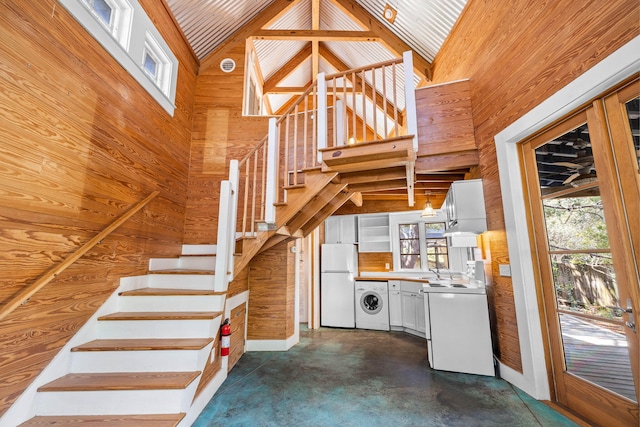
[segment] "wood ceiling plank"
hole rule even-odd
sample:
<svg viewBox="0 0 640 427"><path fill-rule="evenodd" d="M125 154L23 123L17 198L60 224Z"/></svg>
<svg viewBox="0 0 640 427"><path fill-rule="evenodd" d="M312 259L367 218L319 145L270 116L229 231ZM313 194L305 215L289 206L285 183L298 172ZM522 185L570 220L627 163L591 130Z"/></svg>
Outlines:
<svg viewBox="0 0 640 427"><path fill-rule="evenodd" d="M432 72L432 64L422 56L418 54L406 43L366 10L354 1L350 0L329 0L355 21L380 37L380 42L393 53L399 57L406 51L412 51L414 70L422 79L431 80Z"/></svg>

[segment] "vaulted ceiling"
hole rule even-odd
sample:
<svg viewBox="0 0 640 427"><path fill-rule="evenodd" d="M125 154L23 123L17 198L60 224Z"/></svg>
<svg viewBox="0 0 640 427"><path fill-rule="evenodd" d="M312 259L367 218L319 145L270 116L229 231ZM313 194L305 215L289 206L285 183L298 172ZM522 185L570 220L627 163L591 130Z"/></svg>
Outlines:
<svg viewBox="0 0 640 427"><path fill-rule="evenodd" d="M277 114L279 109L293 96L314 79L318 72L332 73L364 66L400 57L405 50L414 51L414 68L417 81L427 81L430 76L431 63L463 10L467 0L204 0L166 0L187 39L201 62L201 69L219 65L229 48L237 43L247 40L257 59L260 77L264 84L264 93L273 113Z"/></svg>

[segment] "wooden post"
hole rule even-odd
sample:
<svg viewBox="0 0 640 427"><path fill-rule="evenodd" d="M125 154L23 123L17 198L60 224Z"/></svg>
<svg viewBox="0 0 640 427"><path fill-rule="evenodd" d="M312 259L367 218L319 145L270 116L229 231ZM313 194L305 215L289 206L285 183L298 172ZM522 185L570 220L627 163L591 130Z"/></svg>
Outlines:
<svg viewBox="0 0 640 427"><path fill-rule="evenodd" d="M319 73L317 77L317 85L318 103L317 114L318 118L317 123L317 146L318 150L317 155L317 159L318 163L322 164L322 156L321 149L327 148L327 86L325 77L325 73Z"/></svg>
<svg viewBox="0 0 640 427"><path fill-rule="evenodd" d="M275 224L276 220L275 215L276 209L275 207L278 177L277 165L278 147L278 130L276 118L269 118L269 126L267 148L267 171L265 195L265 222L268 223Z"/></svg>

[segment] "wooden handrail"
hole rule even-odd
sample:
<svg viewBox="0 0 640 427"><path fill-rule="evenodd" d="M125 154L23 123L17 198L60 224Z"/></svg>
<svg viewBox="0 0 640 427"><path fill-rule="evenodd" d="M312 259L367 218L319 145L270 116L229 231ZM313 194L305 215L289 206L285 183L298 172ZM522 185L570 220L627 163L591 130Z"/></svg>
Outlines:
<svg viewBox="0 0 640 427"><path fill-rule="evenodd" d="M0 309L0 320L2 320L57 276L63 271L86 253L136 213L158 195L160 191L155 191L138 203L94 237L83 245L70 256L43 274L38 280L21 291Z"/></svg>

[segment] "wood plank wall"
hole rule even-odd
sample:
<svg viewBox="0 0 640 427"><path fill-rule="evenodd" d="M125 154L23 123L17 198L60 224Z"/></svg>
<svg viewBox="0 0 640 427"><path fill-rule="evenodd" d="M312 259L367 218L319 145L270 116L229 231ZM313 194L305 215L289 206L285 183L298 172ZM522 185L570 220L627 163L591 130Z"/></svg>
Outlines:
<svg viewBox="0 0 640 427"><path fill-rule="evenodd" d="M202 72L197 79L194 106L193 128L187 208L185 224L185 244L208 244L216 242L219 190L221 181L228 178L228 170L229 162L234 159L240 160L255 147L268 133L268 117L242 117L243 88L245 61L245 47L243 43L231 50L227 56L236 62L236 69L230 73L223 72L217 64Z"/></svg>
<svg viewBox="0 0 640 427"><path fill-rule="evenodd" d="M527 0L515 0L508 2L491 2L471 0L468 4L456 26L434 61L433 82L439 83L469 78L471 83L471 99L476 140L480 153L480 170L483 181L489 228L485 236L488 242L493 280L489 289L489 299L495 326L500 361L521 372L522 366L513 298L513 284L510 278L498 276L498 265L509 261L496 155L493 137L500 131L624 44L639 34L640 3L635 0L553 2L538 3Z"/></svg>
<svg viewBox="0 0 640 427"><path fill-rule="evenodd" d="M55 354L116 288L120 277L146 273L149 256L173 256L179 253L183 233L191 133L192 108L197 62L161 1L147 0L141 2L179 60L176 111L172 118L55 0L24 1L7 0L0 2L0 204L0 270L0 304L70 254L134 204L156 189L161 194L118 230L0 323L0 416L7 409Z"/></svg>
<svg viewBox="0 0 640 427"><path fill-rule="evenodd" d="M294 284L294 254L290 251L295 242L283 242L256 256L249 265L249 306L247 340L285 340L294 334L294 297L295 293Z"/></svg>

